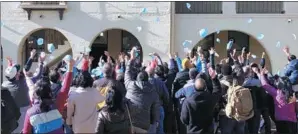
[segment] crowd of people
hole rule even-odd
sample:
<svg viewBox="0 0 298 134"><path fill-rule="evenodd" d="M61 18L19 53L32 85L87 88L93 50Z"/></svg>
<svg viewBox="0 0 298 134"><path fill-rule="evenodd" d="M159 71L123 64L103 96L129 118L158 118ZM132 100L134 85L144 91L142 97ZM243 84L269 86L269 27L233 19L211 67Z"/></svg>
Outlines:
<svg viewBox="0 0 298 134"><path fill-rule="evenodd" d="M249 52L244 47L240 55L236 55L236 49L226 51L231 54L218 63L214 63L216 52L214 48L204 49L198 47L196 54L187 53L185 58L180 58L178 54L168 54L169 62L163 62L160 56L156 53L151 53L152 60L146 62L141 60L138 48L133 47L128 54L120 53L115 61L107 52L99 60L98 67L91 69L93 58L87 54L82 53L79 57L73 58L68 55L54 67L44 65L46 55L37 55L35 50L31 51L28 61L23 68L18 64L14 63L12 59L7 58L8 66L3 74L8 79L1 84L1 133L5 134L14 133L18 130L25 134L30 133L89 133L108 134L155 133L159 134L170 133L187 134L185 133L216 134L258 134L263 127L266 134L271 134L271 120L275 123L277 134L297 134L297 112L296 99L298 91L298 60L295 55L291 54L289 48L282 49L287 56L288 63L284 69L284 75L273 75L266 69L265 58L265 53L263 53L260 63L253 62ZM35 73L30 71L34 57L38 57L38 68Z"/></svg>

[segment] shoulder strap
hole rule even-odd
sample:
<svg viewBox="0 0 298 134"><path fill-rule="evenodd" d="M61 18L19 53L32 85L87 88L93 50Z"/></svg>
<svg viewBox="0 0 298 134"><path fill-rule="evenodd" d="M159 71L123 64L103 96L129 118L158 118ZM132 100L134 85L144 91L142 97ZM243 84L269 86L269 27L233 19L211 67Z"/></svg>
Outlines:
<svg viewBox="0 0 298 134"><path fill-rule="evenodd" d="M129 120L131 127L131 133L134 134L134 129L133 128L131 116L130 111L128 107L127 103L125 103L128 114Z"/></svg>
<svg viewBox="0 0 298 134"><path fill-rule="evenodd" d="M219 82L229 87L232 86L229 82L225 80L222 80Z"/></svg>

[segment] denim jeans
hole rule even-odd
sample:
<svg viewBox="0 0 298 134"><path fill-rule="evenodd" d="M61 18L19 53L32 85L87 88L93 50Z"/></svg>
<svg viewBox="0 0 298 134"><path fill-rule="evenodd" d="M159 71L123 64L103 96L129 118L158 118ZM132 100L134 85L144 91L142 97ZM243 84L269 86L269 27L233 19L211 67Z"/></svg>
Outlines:
<svg viewBox="0 0 298 134"><path fill-rule="evenodd" d="M246 123L247 129L249 134L258 134L258 132L260 124L261 112L258 110L254 110L254 116L246 121Z"/></svg>
<svg viewBox="0 0 298 134"><path fill-rule="evenodd" d="M161 105L160 110L160 118L157 129L157 134L164 134L164 128L163 125L165 124L163 124L165 116L164 109Z"/></svg>
<svg viewBox="0 0 298 134"><path fill-rule="evenodd" d="M237 120L226 117L228 116L222 115L221 114L219 121L220 128L221 132L221 134L245 134L245 121L242 121L238 122Z"/></svg>
<svg viewBox="0 0 298 134"><path fill-rule="evenodd" d="M149 129L148 132L149 133L164 134L164 130L163 123L165 115L164 113L164 109L161 105L160 110L160 120L158 121L158 125L157 123L153 124L151 124Z"/></svg>
<svg viewBox="0 0 298 134"><path fill-rule="evenodd" d="M64 124L64 133L67 134L74 134L71 127L65 123Z"/></svg>

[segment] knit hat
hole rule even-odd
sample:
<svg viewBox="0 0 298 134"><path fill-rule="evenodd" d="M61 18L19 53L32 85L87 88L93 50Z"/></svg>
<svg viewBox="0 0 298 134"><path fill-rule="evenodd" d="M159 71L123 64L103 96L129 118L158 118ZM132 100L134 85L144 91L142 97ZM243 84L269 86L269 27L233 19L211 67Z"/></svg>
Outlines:
<svg viewBox="0 0 298 134"><path fill-rule="evenodd" d="M221 73L226 76L227 75L232 75L232 69L230 65L226 64L222 65L221 69Z"/></svg>
<svg viewBox="0 0 298 134"><path fill-rule="evenodd" d="M195 68L191 68L189 71L189 75L190 79L195 79L198 73L197 69Z"/></svg>
<svg viewBox="0 0 298 134"><path fill-rule="evenodd" d="M288 61L291 61L297 59L295 55L292 55L288 56Z"/></svg>
<svg viewBox="0 0 298 134"><path fill-rule="evenodd" d="M5 76L9 79L13 79L16 75L18 71L16 66L10 66L6 68L5 72Z"/></svg>
<svg viewBox="0 0 298 134"><path fill-rule="evenodd" d="M192 67L191 63L189 59L185 58L184 60L183 58L182 64L182 68L185 69L190 69Z"/></svg>

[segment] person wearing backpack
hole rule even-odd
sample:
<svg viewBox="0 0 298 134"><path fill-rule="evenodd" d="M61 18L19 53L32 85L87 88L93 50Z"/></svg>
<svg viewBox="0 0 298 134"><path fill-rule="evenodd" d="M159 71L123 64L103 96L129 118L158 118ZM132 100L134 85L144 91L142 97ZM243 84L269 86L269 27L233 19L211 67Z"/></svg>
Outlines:
<svg viewBox="0 0 298 134"><path fill-rule="evenodd" d="M261 115L262 111L266 109L266 94L265 89L262 88L261 83L261 82L255 74L251 69L251 68L247 66L245 67L244 68L245 80L242 86L246 88L250 89L251 94L252 96L253 102L254 116L246 121L247 129L250 134L257 134L259 130L260 125ZM257 64L253 65L255 66L256 65L257 67Z"/></svg>
<svg viewBox="0 0 298 134"><path fill-rule="evenodd" d="M265 76L268 72L266 68L265 68L260 71L260 73L257 69L253 69L253 71L259 75L261 79L262 87L273 97L275 106L275 112L276 128L278 133L283 134L296 134L297 132L297 121L295 107L296 97L292 94L294 93L291 88L291 86L286 83L290 83L287 77L281 78L280 78L274 82L274 85L269 85Z"/></svg>
<svg viewBox="0 0 298 134"><path fill-rule="evenodd" d="M224 97L221 104L221 108L219 120L219 125L221 130L221 134L232 134L230 133L244 134L245 132L245 121L253 117L254 114L253 109L253 103L251 94L249 89L241 87L244 81L243 74L235 72L233 74L231 66L227 64L223 64L221 70L223 74L223 78L220 81L222 85L222 87L225 91Z"/></svg>
<svg viewBox="0 0 298 134"><path fill-rule="evenodd" d="M20 109L15 102L9 91L6 87L1 86L1 133L4 134L11 134L18 126L18 121L21 115L20 110Z"/></svg>

